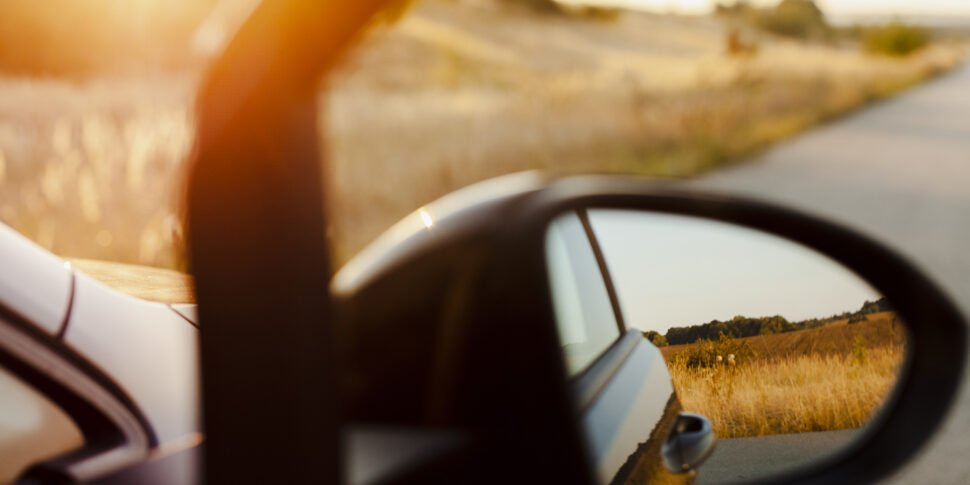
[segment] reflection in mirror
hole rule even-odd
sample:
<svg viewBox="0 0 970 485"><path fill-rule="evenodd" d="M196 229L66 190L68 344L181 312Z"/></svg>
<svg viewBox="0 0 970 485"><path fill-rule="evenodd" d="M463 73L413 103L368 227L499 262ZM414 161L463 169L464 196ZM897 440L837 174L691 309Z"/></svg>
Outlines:
<svg viewBox="0 0 970 485"><path fill-rule="evenodd" d="M777 236L730 224L694 217L626 210L590 210L577 213L589 229L590 240L617 303L619 320L639 337L636 348L644 343L659 354L673 384L678 412L708 420L718 441L712 454L687 473L697 483L743 482L761 479L811 465L846 450L860 436L882 408L895 385L906 355L907 329L888 301L857 275L818 252ZM649 381L625 378L631 359L616 359L618 344L602 352L585 372L593 375L605 360L620 360L608 378L599 380L600 390L592 401L581 403L582 421L593 461L599 464L601 482L639 482L629 471L662 462L658 452L645 449L651 435L640 436L635 446L619 434L602 429L609 420L590 416L604 411L598 400L611 399L609 412L632 424L645 412L634 404L638 395L654 392ZM613 475L603 472L603 462L609 455L626 457ZM575 388L590 384L584 373L572 381ZM668 418L654 426L675 428ZM553 302L563 298L552 289ZM664 430L668 438L677 431Z"/></svg>
<svg viewBox="0 0 970 485"><path fill-rule="evenodd" d="M586 368L599 354L619 337L619 330L605 282L600 275L600 267L587 235L588 224L575 213L560 217L548 230L546 241L550 283L554 294L559 296L554 301L564 360L569 374L574 375Z"/></svg>

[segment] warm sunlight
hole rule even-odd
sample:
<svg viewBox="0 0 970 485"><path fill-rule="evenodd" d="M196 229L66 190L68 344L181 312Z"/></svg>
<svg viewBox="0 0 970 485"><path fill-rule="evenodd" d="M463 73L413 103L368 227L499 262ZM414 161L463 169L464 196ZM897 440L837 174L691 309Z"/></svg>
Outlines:
<svg viewBox="0 0 970 485"><path fill-rule="evenodd" d="M669 12L711 12L713 0L608 0L653 11L561 9L553 0L422 0L372 30L328 80L320 106L321 132L331 165L332 233L338 265L349 259L397 221L443 194L482 180L530 169L558 173L619 172L658 177L690 177L751 155L765 147L955 68L965 53L957 31L924 29L916 19L899 30L855 26L838 18L843 12L869 14L905 7L915 14L944 8L957 19L970 5L939 0L919 3L817 0L824 17L806 16L791 26L774 13L777 2L754 0L755 9L674 18ZM0 4L0 221L61 256L186 269L180 201L185 163L194 142L194 102L200 78L259 0L81 1L48 4L19 0ZM425 228L438 224L433 214L417 215Z"/></svg>
<svg viewBox="0 0 970 485"><path fill-rule="evenodd" d="M453 482L694 484L813 480L824 483L968 483L970 420L970 395L966 317L970 306L970 0L0 0L0 482L35 483L57 478L86 483L154 483ZM37 395L12 396L10 387L34 387Z"/></svg>

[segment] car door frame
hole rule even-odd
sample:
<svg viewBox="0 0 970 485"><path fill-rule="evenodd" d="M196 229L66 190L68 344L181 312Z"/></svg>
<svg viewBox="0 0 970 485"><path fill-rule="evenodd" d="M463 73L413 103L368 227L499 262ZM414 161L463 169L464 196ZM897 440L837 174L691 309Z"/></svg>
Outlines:
<svg viewBox="0 0 970 485"><path fill-rule="evenodd" d="M88 481L143 460L157 444L153 430L135 404L122 389L92 363L72 350L62 339L63 333L51 336L15 312L0 303L0 365L60 408L77 426L83 437L83 446L74 450L30 465L22 472L18 481ZM66 323L71 312L68 307Z"/></svg>

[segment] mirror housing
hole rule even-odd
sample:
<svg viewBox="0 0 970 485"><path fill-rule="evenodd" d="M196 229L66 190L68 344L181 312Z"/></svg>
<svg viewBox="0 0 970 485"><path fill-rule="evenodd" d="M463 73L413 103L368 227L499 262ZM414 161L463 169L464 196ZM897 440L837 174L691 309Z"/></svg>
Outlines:
<svg viewBox="0 0 970 485"><path fill-rule="evenodd" d="M379 315L369 313L377 294L409 294L430 284L430 267L449 259L448 290L409 303L426 307L424 315L439 322L435 339L424 351L435 354L431 403L435 418L422 417L400 424L450 426L467 430L476 446L458 457L460 468L493 471L479 480L506 477L509 469L523 471L516 479L561 480L570 483L596 483L597 472L586 450L584 431L577 421L576 392L569 386L557 332L545 258L545 233L551 221L561 214L579 209L629 209L710 219L773 234L819 252L856 273L889 299L910 330L909 360L883 410L853 445L832 459L773 478L778 483L868 482L886 476L912 456L932 436L953 400L965 362L965 319L935 284L909 262L881 244L848 229L802 213L744 199L674 189L667 185L630 177L582 176L550 181L533 172L489 180L440 199L405 218L344 267L332 282L344 327L388 329L396 325L394 308L382 308ZM676 436L668 444L674 468L695 467L709 450L702 432L695 440Z"/></svg>
<svg viewBox="0 0 970 485"><path fill-rule="evenodd" d="M661 454L665 465L669 471L676 473L688 472L695 469L708 458L714 449L716 442L711 422L705 417L696 413L681 412L676 421L662 448Z"/></svg>

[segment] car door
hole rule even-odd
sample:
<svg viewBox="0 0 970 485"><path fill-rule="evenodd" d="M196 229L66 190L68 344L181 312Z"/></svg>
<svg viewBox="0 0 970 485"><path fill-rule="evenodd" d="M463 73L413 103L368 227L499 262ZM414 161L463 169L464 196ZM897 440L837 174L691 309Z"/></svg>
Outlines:
<svg viewBox="0 0 970 485"><path fill-rule="evenodd" d="M147 456L151 438L133 406L127 403L123 393L54 338L46 336L30 323L5 308L0 308L0 431L0 483L16 482L87 481Z"/></svg>
<svg viewBox="0 0 970 485"><path fill-rule="evenodd" d="M63 337L73 303L75 275L63 262L5 226L0 225L0 265L4 270L0 275L0 484L13 481L40 482L86 481L145 457L154 440L150 428L125 393L94 365L73 350Z"/></svg>
<svg viewBox="0 0 970 485"><path fill-rule="evenodd" d="M636 329L626 329L605 262L601 254L585 211L578 211L558 217L547 231L546 241L550 286L564 358L585 439L588 454L600 483L652 483L656 481L677 482L689 480L686 475L676 475L665 469L662 462L661 448L681 409L663 358L659 350Z"/></svg>

